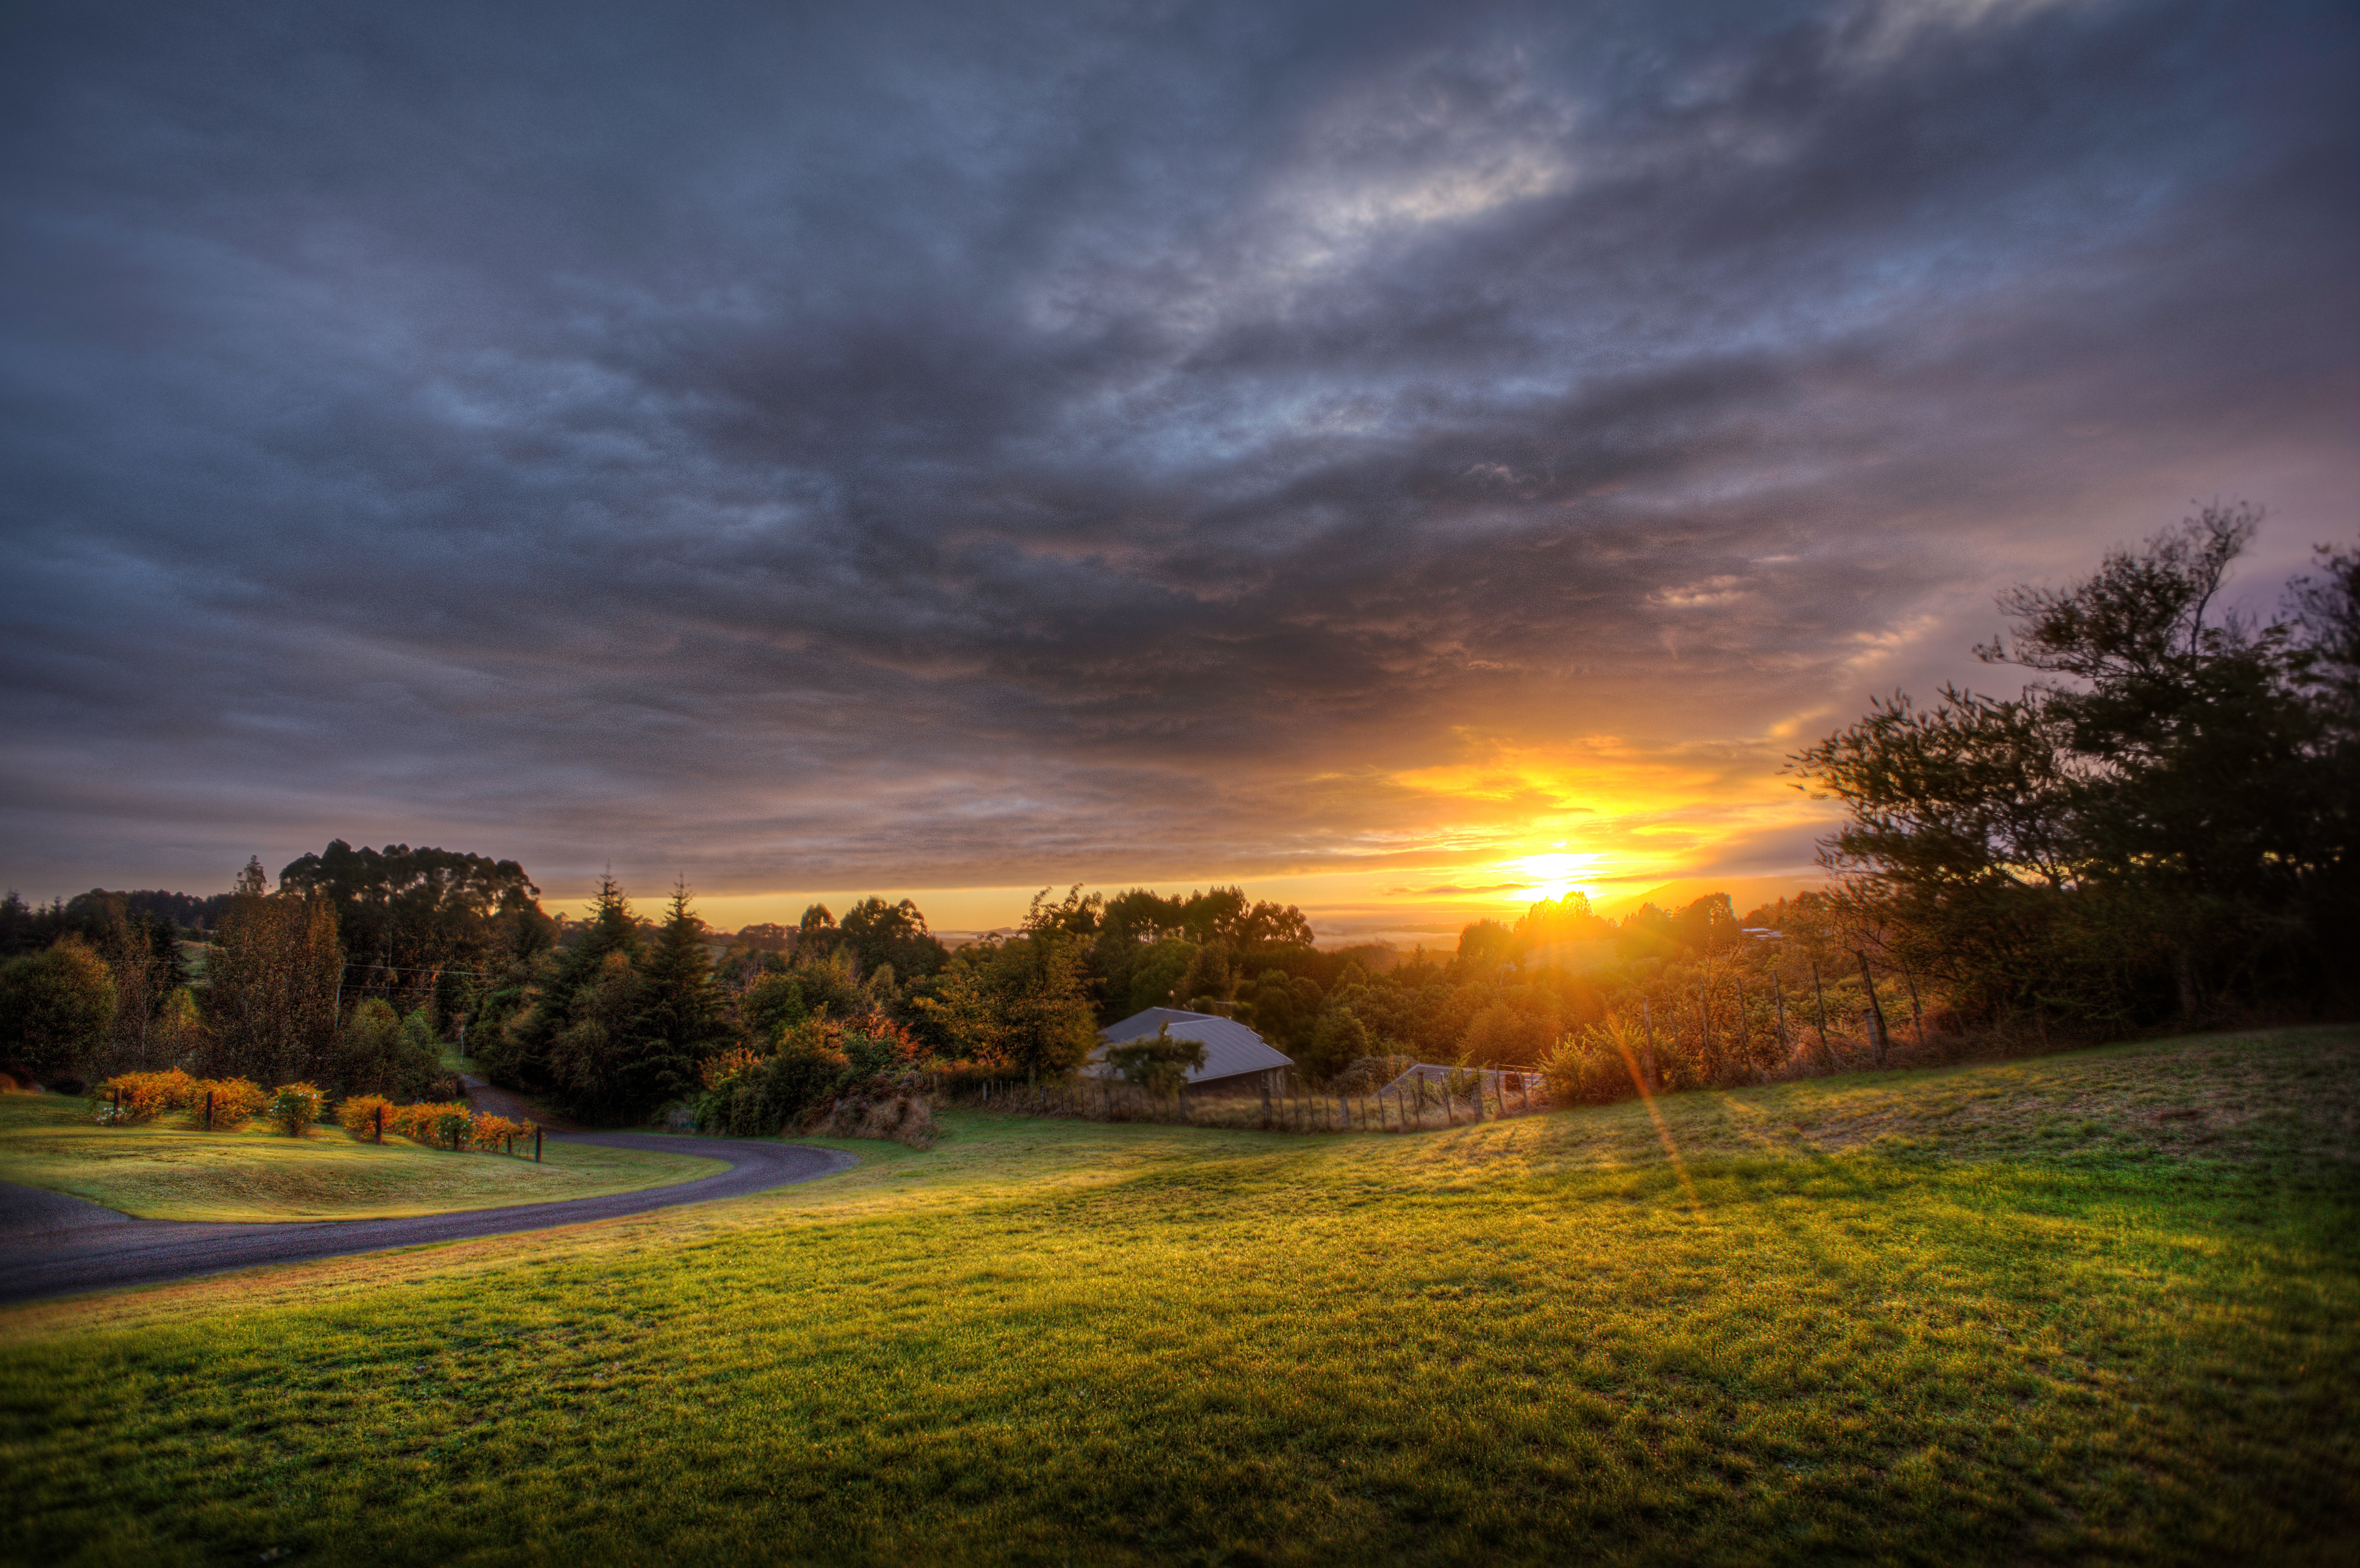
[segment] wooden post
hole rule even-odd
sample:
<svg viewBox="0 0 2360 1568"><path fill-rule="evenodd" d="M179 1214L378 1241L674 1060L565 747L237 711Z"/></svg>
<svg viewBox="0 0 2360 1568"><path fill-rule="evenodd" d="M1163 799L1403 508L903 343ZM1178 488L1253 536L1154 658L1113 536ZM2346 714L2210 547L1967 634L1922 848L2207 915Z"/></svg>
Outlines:
<svg viewBox="0 0 2360 1568"><path fill-rule="evenodd" d="M1777 971L1775 967L1772 972L1774 980L1774 997L1775 1005L1776 1033L1780 1053L1780 1064L1783 1069L1791 1058L1792 1051L1787 1033L1783 997L1783 985Z"/></svg>
<svg viewBox="0 0 2360 1568"><path fill-rule="evenodd" d="M1272 1088L1270 1074L1274 1070L1265 1069L1261 1076L1262 1124L1263 1130L1270 1130L1272 1117Z"/></svg>
<svg viewBox="0 0 2360 1568"><path fill-rule="evenodd" d="M1914 983L1914 975L1905 964L1902 971L1909 992L1912 1004L1913 1027L1918 1044L1923 1049L1926 1043L1919 996Z"/></svg>
<svg viewBox="0 0 2360 1568"><path fill-rule="evenodd" d="M1749 1082L1761 1082L1762 1073L1751 1055L1750 1032L1745 1010L1742 981L1732 977L1732 985L1737 1005L1737 1051Z"/></svg>
<svg viewBox="0 0 2360 1568"><path fill-rule="evenodd" d="M204 1130L208 1133L212 1130L214 1092L209 1089L205 1095L204 1115Z"/></svg>
<svg viewBox="0 0 2360 1568"><path fill-rule="evenodd" d="M1874 985L1873 977L1864 950L1861 948L1856 953L1870 1007L1872 1036L1875 1064L1882 1067L1885 1062L1888 1040L1885 1020Z"/></svg>
<svg viewBox="0 0 2360 1568"><path fill-rule="evenodd" d="M1826 1032L1824 996L1820 975L1815 958L1810 961L1815 996L1817 1030L1824 1059L1831 1072L1839 1066Z"/></svg>
<svg viewBox="0 0 2360 1568"><path fill-rule="evenodd" d="M380 1105L374 1108L374 1142L382 1146L385 1106Z"/></svg>
<svg viewBox="0 0 2360 1568"><path fill-rule="evenodd" d="M541 1143L542 1134L541 1129L537 1124L534 1127L534 1160L537 1163L541 1161Z"/></svg>
<svg viewBox="0 0 2360 1568"><path fill-rule="evenodd" d="M1485 1083L1482 1070L1479 1066L1475 1071L1474 1091L1471 1098L1470 1125L1480 1125L1483 1118Z"/></svg>
<svg viewBox="0 0 2360 1568"><path fill-rule="evenodd" d="M1701 1034L1700 1039L1700 1056L1708 1071L1718 1076L1719 1062L1713 1048L1710 1028L1709 1003L1704 994L1700 991L1699 996Z"/></svg>
<svg viewBox="0 0 2360 1568"><path fill-rule="evenodd" d="M1659 1093L1662 1089L1662 1079L1658 1067L1648 998L1642 996L1643 1025L1644 1029L1644 1053L1642 1076L1646 1081L1645 1085L1650 1091Z"/></svg>

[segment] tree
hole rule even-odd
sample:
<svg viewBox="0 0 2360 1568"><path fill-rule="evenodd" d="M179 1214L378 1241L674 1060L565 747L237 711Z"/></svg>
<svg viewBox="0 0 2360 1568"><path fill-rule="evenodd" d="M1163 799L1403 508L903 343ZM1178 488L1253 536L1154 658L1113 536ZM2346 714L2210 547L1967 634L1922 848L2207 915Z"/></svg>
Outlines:
<svg viewBox="0 0 2360 1568"><path fill-rule="evenodd" d="M1123 1079L1162 1098L1175 1096L1185 1086L1187 1073L1204 1067L1207 1049L1200 1040L1172 1036L1168 1021L1160 1026L1156 1035L1108 1047L1105 1057L1108 1066Z"/></svg>
<svg viewBox="0 0 2360 1568"><path fill-rule="evenodd" d="M605 975L608 959L620 953L627 965L639 947L639 932L624 891L610 874L604 874L595 889L591 919L583 925L581 937L563 951L529 1014L510 1023L476 1058L492 1078L514 1087L548 1087L555 1081L550 1057L558 1036L574 1023L576 996L585 985Z"/></svg>
<svg viewBox="0 0 2360 1568"><path fill-rule="evenodd" d="M2349 790L2339 788L2333 651L2338 634L2332 583L2311 615L2255 626L2216 609L2229 567L2252 537L2258 513L2211 507L2132 552L2112 551L2093 575L2061 589L2020 588L2000 596L2016 635L1976 650L1987 663L2018 665L2036 676L2012 699L1947 687L1930 708L1898 694L1793 760L1808 784L1845 804L1850 817L1822 857L1846 882L1838 909L1853 926L1888 928L1897 960L1945 978L1956 1001L1988 1018L2027 1009L2112 1031L2176 1014L2184 1021L2289 985L2317 996L2330 971L2351 878Z"/></svg>
<svg viewBox="0 0 2360 1568"><path fill-rule="evenodd" d="M1011 1072L1061 1073L1081 1065L1098 1042L1086 975L1087 949L1079 936L1047 926L1006 941L992 938L960 950L917 1005L951 1054Z"/></svg>
<svg viewBox="0 0 2360 1568"><path fill-rule="evenodd" d="M214 951L207 965L204 1005L211 1030L207 1076L247 1076L262 1083L333 1080L338 1035L338 989L344 963L333 910L325 898L269 891L258 860L250 860L220 921Z"/></svg>
<svg viewBox="0 0 2360 1568"><path fill-rule="evenodd" d="M945 947L928 931L924 918L912 899L890 906L882 898L872 897L862 900L845 914L838 928L846 942L853 949L863 975L890 964L896 975L906 978L928 975L939 970L949 955Z"/></svg>
<svg viewBox="0 0 2360 1568"><path fill-rule="evenodd" d="M104 959L79 939L69 935L43 953L17 956L0 965L0 1062L52 1086L82 1078L104 1046L116 1011L117 999L112 977Z"/></svg>
<svg viewBox="0 0 2360 1568"><path fill-rule="evenodd" d="M695 1082L697 1065L728 1047L728 1032L723 1021L721 997L712 979L710 956L705 945L703 923L690 909L685 884L677 884L662 930L639 964L644 987L644 1010L637 1029L642 1060L632 1070L650 1083L677 1081L680 1086L668 1092L683 1094Z"/></svg>

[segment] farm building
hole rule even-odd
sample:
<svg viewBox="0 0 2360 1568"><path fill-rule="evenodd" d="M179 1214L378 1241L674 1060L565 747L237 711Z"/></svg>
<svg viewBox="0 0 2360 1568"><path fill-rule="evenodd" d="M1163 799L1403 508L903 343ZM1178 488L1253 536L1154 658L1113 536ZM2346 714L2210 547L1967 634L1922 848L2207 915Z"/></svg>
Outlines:
<svg viewBox="0 0 2360 1568"><path fill-rule="evenodd" d="M1196 1040L1205 1046L1205 1064L1186 1073L1185 1092L1190 1094L1248 1094L1278 1090L1293 1059L1274 1049L1252 1029L1230 1018L1166 1007L1151 1007L1098 1031L1101 1044L1084 1073L1101 1077L1109 1072L1102 1061L1104 1048L1153 1036L1167 1024L1173 1039Z"/></svg>

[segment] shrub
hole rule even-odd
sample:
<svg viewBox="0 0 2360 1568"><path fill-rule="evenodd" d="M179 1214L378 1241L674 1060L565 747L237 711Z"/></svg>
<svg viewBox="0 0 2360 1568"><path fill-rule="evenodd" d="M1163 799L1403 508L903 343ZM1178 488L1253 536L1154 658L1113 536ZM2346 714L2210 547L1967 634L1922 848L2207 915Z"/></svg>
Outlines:
<svg viewBox="0 0 2360 1568"><path fill-rule="evenodd" d="M1202 1068L1206 1059L1205 1046L1197 1040L1170 1036L1168 1021L1159 1028L1158 1035L1108 1047L1105 1057L1106 1064L1124 1079L1162 1098L1178 1095L1185 1084L1187 1072Z"/></svg>
<svg viewBox="0 0 2360 1568"><path fill-rule="evenodd" d="M188 1106L193 1094L201 1100L200 1083L176 1068L170 1071L121 1073L98 1085L90 1097L105 1103L100 1119L111 1125L147 1122L164 1111Z"/></svg>
<svg viewBox="0 0 2360 1568"><path fill-rule="evenodd" d="M919 1150L932 1148L941 1131L924 1097L881 1085L876 1094L850 1095L837 1100L819 1117L810 1130L826 1137L871 1138L896 1141Z"/></svg>
<svg viewBox="0 0 2360 1568"><path fill-rule="evenodd" d="M317 1086L307 1083L295 1083L279 1086L271 1096L268 1108L272 1123L286 1136L299 1138L307 1136L311 1127L318 1122L325 1096Z"/></svg>
<svg viewBox="0 0 2360 1568"><path fill-rule="evenodd" d="M1632 1097L1638 1092L1633 1063L1625 1058L1624 1045L1607 1029L1593 1025L1562 1038L1540 1064L1552 1104L1559 1105L1605 1104Z"/></svg>
<svg viewBox="0 0 2360 1568"><path fill-rule="evenodd" d="M716 1076L693 1104L699 1130L741 1137L770 1137L833 1094L849 1069L845 1055L834 1049L821 1026L806 1025L790 1028L776 1053L765 1058L737 1051L716 1060L728 1076Z"/></svg>
<svg viewBox="0 0 2360 1568"><path fill-rule="evenodd" d="M433 1142L436 1147L447 1147L455 1151L463 1148L473 1126L475 1116L471 1109L463 1103L450 1103L439 1108L432 1124Z"/></svg>
<svg viewBox="0 0 2360 1568"><path fill-rule="evenodd" d="M468 1140L474 1148L485 1150L498 1150L512 1147L511 1139L531 1135L531 1123L512 1120L497 1116L479 1116L473 1118L468 1134Z"/></svg>
<svg viewBox="0 0 2360 1568"><path fill-rule="evenodd" d="M382 1115L384 1127L398 1129L398 1108L382 1096L372 1094L348 1096L337 1108L336 1116L340 1125L356 1139L367 1140L375 1138Z"/></svg>
<svg viewBox="0 0 2360 1568"><path fill-rule="evenodd" d="M226 1080L202 1080L195 1084L190 1106L191 1116L200 1126L203 1122L206 1094L213 1095L211 1120L214 1131L233 1131L244 1127L261 1112L270 1097L257 1084L243 1077Z"/></svg>

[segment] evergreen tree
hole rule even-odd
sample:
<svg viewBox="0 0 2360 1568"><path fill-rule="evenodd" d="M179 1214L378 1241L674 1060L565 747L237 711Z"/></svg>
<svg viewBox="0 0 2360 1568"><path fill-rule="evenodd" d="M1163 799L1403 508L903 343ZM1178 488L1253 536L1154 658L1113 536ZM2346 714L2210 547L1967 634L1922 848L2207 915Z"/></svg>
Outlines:
<svg viewBox="0 0 2360 1568"><path fill-rule="evenodd" d="M676 886L662 931L639 962L643 1006L639 1029L639 1060L631 1063L631 1076L642 1086L639 1093L659 1099L683 1093L696 1082L696 1068L703 1061L727 1048L729 1042L719 991L715 983L702 920L689 910L685 884Z"/></svg>
<svg viewBox="0 0 2360 1568"><path fill-rule="evenodd" d="M624 891L610 874L602 875L594 897L592 917L585 925L580 940L562 952L555 973L546 984L530 1015L509 1029L498 1051L486 1051L479 1059L491 1078L512 1086L533 1088L552 1086L551 1052L557 1037L573 1023L578 994L601 975L610 955L620 953L628 961L637 955L640 937Z"/></svg>

